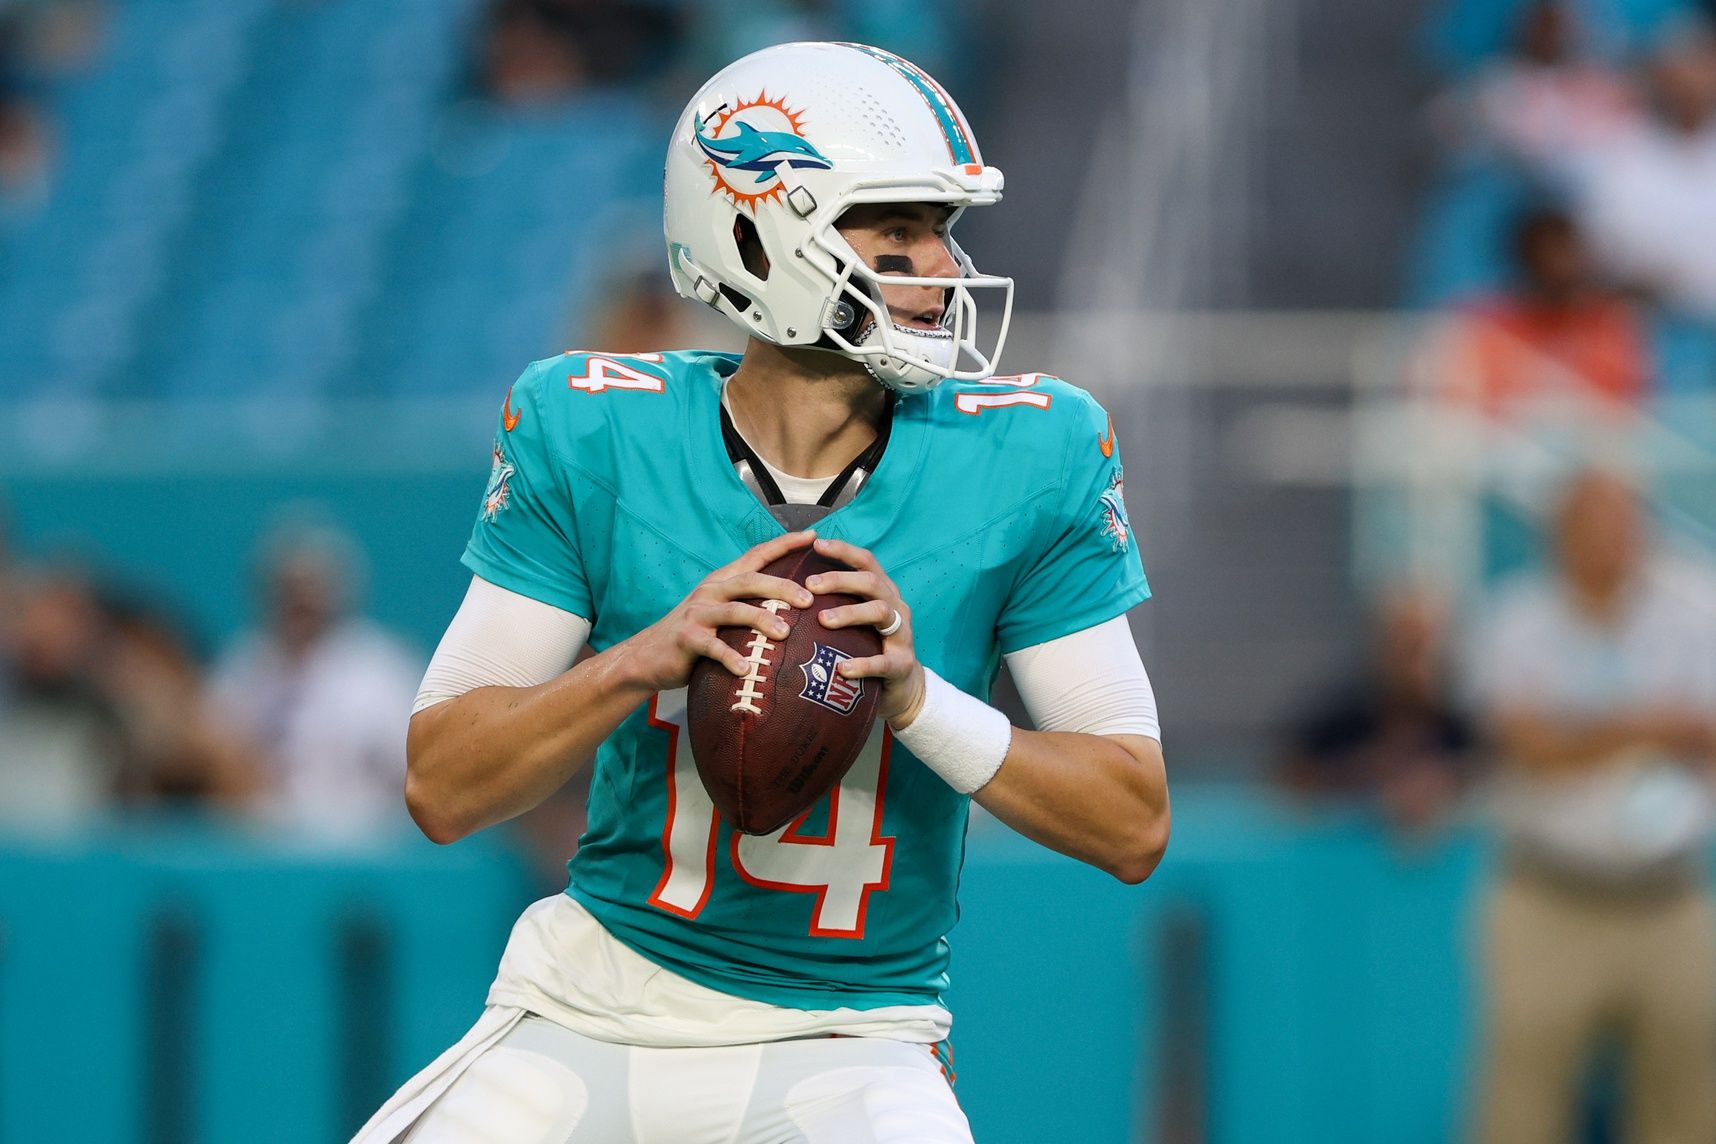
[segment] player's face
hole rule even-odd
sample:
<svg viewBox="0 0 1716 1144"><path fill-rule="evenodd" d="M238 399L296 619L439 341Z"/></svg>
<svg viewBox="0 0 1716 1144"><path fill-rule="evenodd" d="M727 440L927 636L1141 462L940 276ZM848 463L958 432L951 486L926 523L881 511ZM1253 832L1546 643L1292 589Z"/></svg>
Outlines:
<svg viewBox="0 0 1716 1144"><path fill-rule="evenodd" d="M918 277L958 277L959 269L948 248L947 223L952 209L941 204L861 204L844 213L836 227L863 261L879 274ZM933 286L883 287L883 297L895 324L920 329L938 329L946 304L947 291Z"/></svg>

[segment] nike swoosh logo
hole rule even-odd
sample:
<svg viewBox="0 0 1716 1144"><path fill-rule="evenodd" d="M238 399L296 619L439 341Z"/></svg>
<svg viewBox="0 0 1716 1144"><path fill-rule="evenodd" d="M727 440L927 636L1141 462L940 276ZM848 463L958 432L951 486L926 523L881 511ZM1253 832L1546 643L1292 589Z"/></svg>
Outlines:
<svg viewBox="0 0 1716 1144"><path fill-rule="evenodd" d="M1114 433L1111 415L1108 421L1108 430L1106 436L1099 434L1098 444L1102 455L1106 458L1112 457L1114 448Z"/></svg>
<svg viewBox="0 0 1716 1144"><path fill-rule="evenodd" d="M506 432L512 432L519 422L522 413L511 410L510 405L511 388L510 387L503 402L503 426Z"/></svg>

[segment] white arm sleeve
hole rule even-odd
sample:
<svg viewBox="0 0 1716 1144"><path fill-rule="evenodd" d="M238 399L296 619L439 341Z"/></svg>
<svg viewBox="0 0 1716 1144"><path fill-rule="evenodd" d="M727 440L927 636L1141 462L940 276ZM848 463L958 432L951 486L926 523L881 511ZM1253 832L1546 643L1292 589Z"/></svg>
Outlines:
<svg viewBox="0 0 1716 1144"><path fill-rule="evenodd" d="M413 707L413 713L483 686L529 687L546 682L572 667L593 626L584 618L474 577L464 599L431 659Z"/></svg>
<svg viewBox="0 0 1716 1144"><path fill-rule="evenodd" d="M1005 661L1026 708L1037 730L1109 735L1130 734L1161 740L1155 697L1125 615L1080 631L1008 654Z"/></svg>

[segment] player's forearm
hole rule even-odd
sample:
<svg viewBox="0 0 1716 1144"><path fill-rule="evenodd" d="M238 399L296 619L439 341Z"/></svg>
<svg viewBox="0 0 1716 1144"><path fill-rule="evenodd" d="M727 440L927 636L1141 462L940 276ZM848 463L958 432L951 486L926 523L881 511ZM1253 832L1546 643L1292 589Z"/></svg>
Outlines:
<svg viewBox="0 0 1716 1144"><path fill-rule="evenodd" d="M1498 720L1497 733L1502 752L1508 760L1527 771L1544 775L1568 774L1601 766L1621 754L1657 747L1656 738L1638 719L1620 718L1593 721L1553 722L1537 715L1515 714Z"/></svg>
<svg viewBox="0 0 1716 1144"><path fill-rule="evenodd" d="M413 818L428 838L446 844L532 809L561 787L592 759L598 747L655 690L630 669L623 644L588 659L548 683L526 688L481 687L417 713L409 725L406 800Z"/></svg>
<svg viewBox="0 0 1716 1144"><path fill-rule="evenodd" d="M1114 736L1029 731L1015 727L1004 763L992 779L973 795L974 800L1010 827L1045 846L1095 866L1128 883L1142 882L1156 868L1166 848L1170 831L1170 811L1163 755L1156 740L1134 735Z"/></svg>

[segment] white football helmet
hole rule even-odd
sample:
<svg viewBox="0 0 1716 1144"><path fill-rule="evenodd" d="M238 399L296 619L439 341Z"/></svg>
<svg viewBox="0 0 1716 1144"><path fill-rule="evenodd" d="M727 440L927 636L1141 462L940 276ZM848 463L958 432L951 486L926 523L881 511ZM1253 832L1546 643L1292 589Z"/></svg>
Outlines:
<svg viewBox="0 0 1716 1144"><path fill-rule="evenodd" d="M853 205L900 202L950 204L949 230L966 207L998 202L1003 186L1002 171L984 165L968 122L938 83L917 67L893 53L858 44L804 42L776 46L751 54L722 70L697 93L678 120L669 146L665 172L665 229L673 281L680 295L710 304L747 332L779 345L823 348L860 361L882 384L905 393L926 390L946 379L981 380L995 372L1010 322L1013 280L980 274L948 234L947 247L961 274L953 279L879 274L861 261L835 227ZM895 325L880 293L883 284L945 287L948 298L938 331ZM977 287L1002 291L999 324L987 355L978 347ZM761 278L746 268L735 227L753 229L769 264Z"/></svg>

